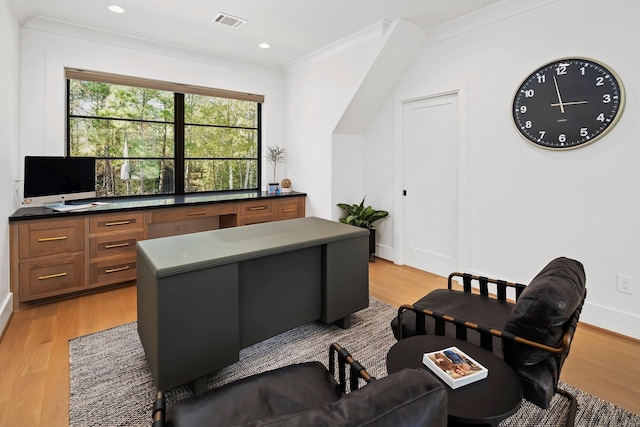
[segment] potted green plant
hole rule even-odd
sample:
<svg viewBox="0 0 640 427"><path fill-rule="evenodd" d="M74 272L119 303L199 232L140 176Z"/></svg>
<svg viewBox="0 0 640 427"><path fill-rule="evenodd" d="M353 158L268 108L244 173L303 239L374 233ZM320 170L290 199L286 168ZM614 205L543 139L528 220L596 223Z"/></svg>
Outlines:
<svg viewBox="0 0 640 427"><path fill-rule="evenodd" d="M276 172L278 163L286 161L285 160L286 149L277 145L275 146L271 146L267 147L267 152L266 157L271 164L272 162L273 168L273 179L272 183L277 184L276 177Z"/></svg>
<svg viewBox="0 0 640 427"><path fill-rule="evenodd" d="M388 216L388 212L383 210L376 210L369 206L364 205L366 195L362 200L360 204L351 204L339 203L336 205L346 212L347 216L343 218L340 218L340 222L367 229L370 231L369 244L369 249L370 259L373 254L373 260L375 260L375 234L376 228L373 223Z"/></svg>

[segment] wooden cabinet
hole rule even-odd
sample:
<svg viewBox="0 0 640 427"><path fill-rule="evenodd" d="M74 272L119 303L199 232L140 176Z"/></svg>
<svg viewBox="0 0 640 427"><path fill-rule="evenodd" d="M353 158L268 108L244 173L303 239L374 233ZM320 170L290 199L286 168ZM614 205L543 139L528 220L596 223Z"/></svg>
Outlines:
<svg viewBox="0 0 640 427"><path fill-rule="evenodd" d="M77 254L69 256L44 258L29 260L19 263L20 295L22 301L29 301L58 295L84 289L84 258L82 254Z"/></svg>
<svg viewBox="0 0 640 427"><path fill-rule="evenodd" d="M12 276L18 278L19 288L19 296L22 301L29 301L58 295L82 289L85 283L84 278L84 219L43 219L25 222L11 228L12 258L11 262Z"/></svg>
<svg viewBox="0 0 640 427"><path fill-rule="evenodd" d="M274 219L275 221L304 217L305 215L305 197L296 197L294 198L290 198L278 199L273 201L274 205Z"/></svg>
<svg viewBox="0 0 640 427"><path fill-rule="evenodd" d="M220 228L221 217L223 219L229 216L234 216L236 207L235 204L198 205L161 209L150 211L149 216L148 231L147 238L156 238L211 230Z"/></svg>
<svg viewBox="0 0 640 427"><path fill-rule="evenodd" d="M44 220L36 221L20 224L19 228L20 236L20 258L25 259L34 257L58 254L78 251L82 251L84 247L84 225L82 220L70 219L62 219L58 220Z"/></svg>
<svg viewBox="0 0 640 427"><path fill-rule="evenodd" d="M215 205L195 205L171 208L159 209L151 211L151 223L180 221L198 219L196 218L214 217L222 215L235 214L235 208L234 204L217 204Z"/></svg>
<svg viewBox="0 0 640 427"><path fill-rule="evenodd" d="M143 213L134 213L128 212L126 213L115 213L89 217L89 226L90 234L94 235L98 234L136 230L144 229L143 217Z"/></svg>
<svg viewBox="0 0 640 427"><path fill-rule="evenodd" d="M246 225L297 218L305 216L305 197L290 197L286 198L269 200L259 200L243 202L238 202L237 213L237 226Z"/></svg>
<svg viewBox="0 0 640 427"><path fill-rule="evenodd" d="M118 210L116 201L109 210L81 213L62 214L57 218L49 212L41 216L30 213L17 219L10 217L10 272L11 290L14 294L14 310L38 301L104 287L133 282L137 276L137 260L136 243L141 240L286 219L305 217L305 194L288 196L196 203L172 207L142 206L138 209Z"/></svg>
<svg viewBox="0 0 640 427"><path fill-rule="evenodd" d="M89 225L88 270L88 283L92 287L136 280L136 242L144 239L144 214L140 212L125 212L119 213L107 214L88 218Z"/></svg>
<svg viewBox="0 0 640 427"><path fill-rule="evenodd" d="M274 221L273 208L273 201L271 200L259 199L261 200L255 200L244 202L239 202L237 205L237 226L269 222Z"/></svg>

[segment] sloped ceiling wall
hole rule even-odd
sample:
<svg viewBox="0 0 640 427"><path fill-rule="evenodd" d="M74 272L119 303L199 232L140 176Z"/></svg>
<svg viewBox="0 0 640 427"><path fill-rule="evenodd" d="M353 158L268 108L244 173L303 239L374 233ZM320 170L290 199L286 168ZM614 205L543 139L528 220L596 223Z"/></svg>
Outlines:
<svg viewBox="0 0 640 427"><path fill-rule="evenodd" d="M424 29L404 20L395 20L386 32L385 40L379 53L366 76L363 80L333 132L341 134L363 134L373 118L377 113L420 48L424 39L425 33Z"/></svg>

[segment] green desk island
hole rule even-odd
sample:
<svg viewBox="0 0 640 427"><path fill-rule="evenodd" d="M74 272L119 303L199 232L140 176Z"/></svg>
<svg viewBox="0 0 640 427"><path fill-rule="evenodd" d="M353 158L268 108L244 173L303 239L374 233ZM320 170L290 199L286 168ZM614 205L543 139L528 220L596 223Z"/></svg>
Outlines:
<svg viewBox="0 0 640 427"><path fill-rule="evenodd" d="M141 241L137 243L137 282L138 332L157 388L162 391L188 383L197 393L205 389L207 375L238 360L240 349L316 319L348 327L351 314L368 306L368 230L314 217L308 217Z"/></svg>

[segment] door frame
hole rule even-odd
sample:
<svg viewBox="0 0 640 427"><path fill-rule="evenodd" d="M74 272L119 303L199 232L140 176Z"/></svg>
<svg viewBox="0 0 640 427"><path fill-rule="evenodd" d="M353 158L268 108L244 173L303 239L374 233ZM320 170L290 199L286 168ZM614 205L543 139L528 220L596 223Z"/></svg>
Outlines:
<svg viewBox="0 0 640 427"><path fill-rule="evenodd" d="M404 219L404 198L403 194L404 184L404 111L405 104L417 101L421 101L448 95L457 95L458 102L458 202L457 225L458 229L457 256L454 262L458 270L466 271L470 266L470 207L469 196L470 190L469 167L468 126L468 109L467 84L465 80L454 89L433 92L422 96L401 95L396 97L394 101L394 194L394 264L404 265L404 246L405 242L404 233L405 228Z"/></svg>

